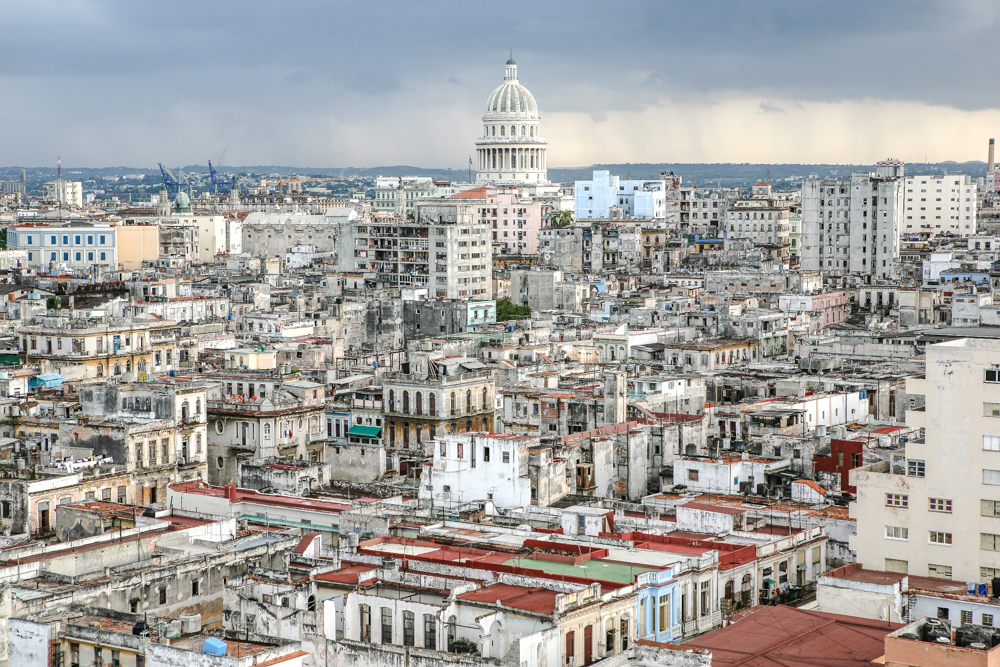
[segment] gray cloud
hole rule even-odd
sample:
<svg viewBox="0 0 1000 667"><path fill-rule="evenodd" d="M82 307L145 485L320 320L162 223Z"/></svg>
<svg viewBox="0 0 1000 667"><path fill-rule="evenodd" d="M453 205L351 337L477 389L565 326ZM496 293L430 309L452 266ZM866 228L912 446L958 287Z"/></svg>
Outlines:
<svg viewBox="0 0 1000 667"><path fill-rule="evenodd" d="M4 21L0 31L0 85L16 103L0 106L0 122L20 130L7 136L1 160L9 164L48 164L59 151L69 163L92 165L199 162L226 149L227 161L287 164L372 165L389 163L464 164L486 96L501 80L508 49L513 48L523 82L537 95L543 116L579 112L605 126L616 112L641 112L672 104L712 104L737 94L757 99L757 114L802 109L802 103L835 103L874 99L941 105L969 112L997 107L991 58L1000 2L976 0L841 0L830 4L783 0L734 3L728 0L644 0L612 15L596 0L511 1L502 5L463 2L405 3L394 0L311 2L276 5L265 0L225 1L176 0L169 5L119 0L0 0Z"/></svg>

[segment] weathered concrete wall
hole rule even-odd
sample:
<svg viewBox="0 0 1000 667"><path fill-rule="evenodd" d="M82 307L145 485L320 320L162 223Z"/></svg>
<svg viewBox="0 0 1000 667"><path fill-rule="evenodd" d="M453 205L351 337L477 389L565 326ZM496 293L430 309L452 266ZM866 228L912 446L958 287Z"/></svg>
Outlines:
<svg viewBox="0 0 1000 667"><path fill-rule="evenodd" d="M48 624L34 622L29 620L12 618L7 621L8 639L8 664L20 667L49 667L49 629Z"/></svg>
<svg viewBox="0 0 1000 667"><path fill-rule="evenodd" d="M68 506L57 506L55 511L57 536L60 542L66 542L102 534L104 533L104 523L101 516L91 511L80 508Z"/></svg>

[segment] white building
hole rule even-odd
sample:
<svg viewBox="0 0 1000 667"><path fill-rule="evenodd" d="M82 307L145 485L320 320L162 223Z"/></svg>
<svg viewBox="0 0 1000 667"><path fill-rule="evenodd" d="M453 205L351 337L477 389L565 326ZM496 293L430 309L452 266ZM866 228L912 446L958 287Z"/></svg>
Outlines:
<svg viewBox="0 0 1000 667"><path fill-rule="evenodd" d="M117 266L116 235L116 226L81 222L74 223L43 225L21 225L8 228L7 244L10 249L27 251L26 265L44 272L84 273L98 265L113 268Z"/></svg>
<svg viewBox="0 0 1000 667"><path fill-rule="evenodd" d="M1000 339L960 339L926 347L926 377L907 379L906 394L926 396L926 408L906 412L907 426L924 428L925 438L905 443L905 456L853 470L851 483L857 487L857 500L851 507L851 516L857 519L857 534L850 540L858 561L867 568L910 573L914 575L947 577L962 581L989 581L1000 574Z"/></svg>
<svg viewBox="0 0 1000 667"><path fill-rule="evenodd" d="M595 170L591 181L575 181L575 211L577 220L592 219L607 219L611 217L612 209L619 209L622 215L629 218L664 220L667 216L667 188L665 180L625 180L607 171Z"/></svg>
<svg viewBox="0 0 1000 667"><path fill-rule="evenodd" d="M905 179L905 216L902 231L906 234L914 234L924 232L934 235L948 233L964 236L975 235L977 228L977 185L969 175L947 175L945 176L914 176Z"/></svg>
<svg viewBox="0 0 1000 667"><path fill-rule="evenodd" d="M751 197L741 198L731 202L726 213L726 223L725 230L727 238L745 238L759 244L768 244L789 245L789 223L790 207L788 203L772 197L771 185L765 182L757 182L752 188Z"/></svg>
<svg viewBox="0 0 1000 667"><path fill-rule="evenodd" d="M528 474L529 447L539 444L538 436L470 432L445 434L434 442L433 464L422 471L419 497L421 501L430 500L438 507L455 508L475 500L491 500L498 508L519 508L531 505L531 484Z"/></svg>
<svg viewBox="0 0 1000 667"><path fill-rule="evenodd" d="M483 136L476 141L476 182L492 182L498 184L536 184L547 183L546 141L540 134L538 108L534 97L518 80L516 61L512 59L507 61L504 82L490 94L483 120Z"/></svg>
<svg viewBox="0 0 1000 667"><path fill-rule="evenodd" d="M49 202L56 203L68 208L82 208L83 204L82 187L81 182L58 179L58 180L47 182L43 184L43 199Z"/></svg>
<svg viewBox="0 0 1000 667"><path fill-rule="evenodd" d="M899 236L904 205L903 164L892 159L878 163L876 173L853 173L850 179L804 180L802 188L801 268L810 271L822 270L835 275L851 273L887 280L895 277L895 263L899 255Z"/></svg>

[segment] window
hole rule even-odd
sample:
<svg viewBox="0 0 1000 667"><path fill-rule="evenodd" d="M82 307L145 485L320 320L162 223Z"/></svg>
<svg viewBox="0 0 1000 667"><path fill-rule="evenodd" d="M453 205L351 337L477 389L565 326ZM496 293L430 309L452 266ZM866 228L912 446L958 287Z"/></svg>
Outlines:
<svg viewBox="0 0 1000 667"><path fill-rule="evenodd" d="M972 623L973 615L972 611L964 610L960 610L960 621L963 625Z"/></svg>
<svg viewBox="0 0 1000 667"><path fill-rule="evenodd" d="M1000 382L1000 369L996 368L985 370L985 382L990 383L996 383Z"/></svg>
<svg viewBox="0 0 1000 667"><path fill-rule="evenodd" d="M984 468L982 472L983 476L983 484L992 485L1000 485L1000 470L985 469Z"/></svg>
<svg viewBox="0 0 1000 667"><path fill-rule="evenodd" d="M929 510L932 511L952 513L952 501L949 499L929 498Z"/></svg>
<svg viewBox="0 0 1000 667"><path fill-rule="evenodd" d="M387 607L381 607L381 643L386 644L392 644L392 610Z"/></svg>
<svg viewBox="0 0 1000 667"><path fill-rule="evenodd" d="M436 629L435 616L432 614L423 614L424 626L424 648L433 650L436 649Z"/></svg>
<svg viewBox="0 0 1000 667"><path fill-rule="evenodd" d="M886 506L906 508L908 505L908 495L886 493Z"/></svg>
<svg viewBox="0 0 1000 667"><path fill-rule="evenodd" d="M371 642L371 613L370 606L365 604L359 606L360 616L360 641L365 642Z"/></svg>
<svg viewBox="0 0 1000 667"><path fill-rule="evenodd" d="M709 614L711 610L710 599L710 594L711 580L705 580L700 583L700 615L704 616Z"/></svg>
<svg viewBox="0 0 1000 667"><path fill-rule="evenodd" d="M904 527L892 526L887 525L885 528L885 533L886 539L899 540L908 540L908 529Z"/></svg>
<svg viewBox="0 0 1000 667"><path fill-rule="evenodd" d="M980 624L986 627L993 627L993 614L981 614L981 622Z"/></svg>
<svg viewBox="0 0 1000 667"><path fill-rule="evenodd" d="M688 469L688 481L699 481L699 470L694 470Z"/></svg>
<svg viewBox="0 0 1000 667"><path fill-rule="evenodd" d="M907 462L907 472L908 476L917 477L921 478L925 476L925 462L922 460L909 459Z"/></svg>
<svg viewBox="0 0 1000 667"><path fill-rule="evenodd" d="M200 582L197 580L193 580L191 584L192 596L198 596L199 594Z"/></svg>
<svg viewBox="0 0 1000 667"><path fill-rule="evenodd" d="M662 595L658 597L659 617L659 631L662 632L667 630L668 628L670 612L670 607L669 603L670 597L669 595Z"/></svg>
<svg viewBox="0 0 1000 667"><path fill-rule="evenodd" d="M937 618L942 619L949 619L949 609L945 607L938 607L936 612Z"/></svg>
<svg viewBox="0 0 1000 667"><path fill-rule="evenodd" d="M931 544L946 545L950 546L952 543L952 533L948 533L939 531L929 531L929 541Z"/></svg>
<svg viewBox="0 0 1000 667"><path fill-rule="evenodd" d="M983 499L981 502L981 515L987 517L1000 517L1000 501L996 501Z"/></svg>
<svg viewBox="0 0 1000 667"><path fill-rule="evenodd" d="M506 451L505 450L502 454L502 462L505 463L510 463L510 452Z"/></svg>
<svg viewBox="0 0 1000 667"><path fill-rule="evenodd" d="M415 622L414 613L410 611L403 611L403 645L411 647L414 646L415 632L414 626Z"/></svg>
<svg viewBox="0 0 1000 667"><path fill-rule="evenodd" d="M983 435L983 450L988 451L1000 451L1000 436Z"/></svg>
<svg viewBox="0 0 1000 667"><path fill-rule="evenodd" d="M167 591L166 587L160 587L159 590L159 604L166 604L167 600Z"/></svg>
<svg viewBox="0 0 1000 667"><path fill-rule="evenodd" d="M1000 535L984 533L981 533L981 549L991 551L1000 551Z"/></svg>
<svg viewBox="0 0 1000 667"><path fill-rule="evenodd" d="M484 446L483 449L483 461L485 462L489 462L490 460L490 451L489 447Z"/></svg>

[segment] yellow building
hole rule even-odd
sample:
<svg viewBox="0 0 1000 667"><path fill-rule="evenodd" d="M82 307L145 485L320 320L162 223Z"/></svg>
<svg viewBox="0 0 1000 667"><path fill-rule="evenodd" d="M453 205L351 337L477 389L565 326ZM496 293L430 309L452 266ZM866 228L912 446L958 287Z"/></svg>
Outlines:
<svg viewBox="0 0 1000 667"><path fill-rule="evenodd" d="M136 224L132 222L116 226L118 264L122 270L140 270L144 261L155 262L159 257L159 251L160 243L158 226L154 224Z"/></svg>
<svg viewBox="0 0 1000 667"><path fill-rule="evenodd" d="M18 330L18 344L24 363L38 363L42 373L50 372L65 364L72 363L84 364L87 377L117 376L133 372L140 381L156 373L164 373L177 368L177 325L173 322L144 317L130 318L90 318L46 317L33 320Z"/></svg>

